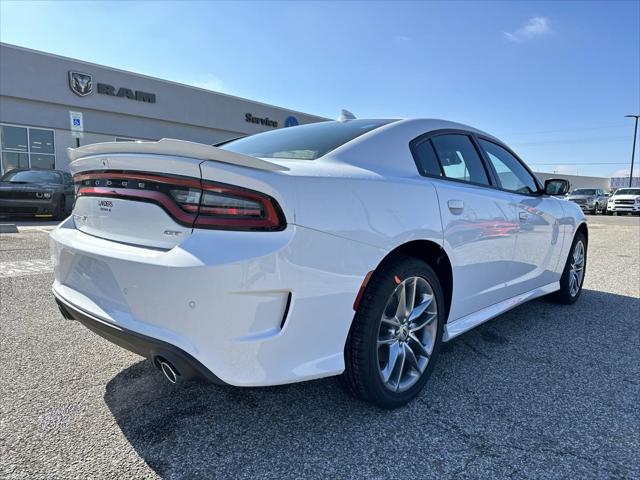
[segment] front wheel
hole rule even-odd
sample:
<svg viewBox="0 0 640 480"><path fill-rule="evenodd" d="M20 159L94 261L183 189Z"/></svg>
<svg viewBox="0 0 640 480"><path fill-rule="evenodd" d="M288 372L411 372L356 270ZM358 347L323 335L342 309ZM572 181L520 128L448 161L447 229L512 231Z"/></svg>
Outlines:
<svg viewBox="0 0 640 480"><path fill-rule="evenodd" d="M579 297L581 293L585 275L587 258L587 243L585 235L579 230L575 235L568 258L567 259L563 273L560 280L560 290L550 295L550 299L558 303L567 304L573 304Z"/></svg>
<svg viewBox="0 0 640 480"><path fill-rule="evenodd" d="M439 280L434 271L425 262L409 257L397 257L385 262L374 274L367 286L355 316L345 347L345 372L339 379L342 386L353 395L383 408L397 408L412 400L423 388L434 366L440 348L444 319L444 300Z"/></svg>

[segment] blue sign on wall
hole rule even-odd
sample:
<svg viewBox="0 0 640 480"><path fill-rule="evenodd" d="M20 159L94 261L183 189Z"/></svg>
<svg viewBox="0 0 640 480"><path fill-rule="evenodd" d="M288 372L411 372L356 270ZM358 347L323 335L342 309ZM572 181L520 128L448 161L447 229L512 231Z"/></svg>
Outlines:
<svg viewBox="0 0 640 480"><path fill-rule="evenodd" d="M290 127L299 125L299 123L297 119L293 116L290 116L286 118L284 123L284 127Z"/></svg>

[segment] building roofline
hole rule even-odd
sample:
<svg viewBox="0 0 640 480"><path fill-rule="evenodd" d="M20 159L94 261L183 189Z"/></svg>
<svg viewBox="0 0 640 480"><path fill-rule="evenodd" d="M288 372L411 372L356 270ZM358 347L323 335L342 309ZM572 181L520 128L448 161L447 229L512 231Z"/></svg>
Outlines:
<svg viewBox="0 0 640 480"><path fill-rule="evenodd" d="M76 62L116 72L135 76L168 84L200 91L210 94L250 102L255 104L288 112L315 117L325 120L330 120L329 118L283 107L225 93L215 91L183 83L152 76L117 68L69 57L11 44L4 42L0 42L0 47L5 47L37 54L63 60Z"/></svg>
<svg viewBox="0 0 640 480"><path fill-rule="evenodd" d="M614 178L615 177L605 176L582 175L571 174L571 173L554 172L534 171L532 170L534 174L555 175L559 176L574 177L578 177L584 179L594 179L598 180Z"/></svg>

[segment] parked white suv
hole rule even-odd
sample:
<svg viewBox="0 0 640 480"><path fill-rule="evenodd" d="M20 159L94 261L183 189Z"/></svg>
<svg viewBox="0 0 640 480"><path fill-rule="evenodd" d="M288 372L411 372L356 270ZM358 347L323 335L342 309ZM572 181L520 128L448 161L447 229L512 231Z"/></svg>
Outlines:
<svg viewBox="0 0 640 480"><path fill-rule="evenodd" d="M622 213L640 214L640 188L620 188L610 197L608 201L606 213L610 215Z"/></svg>

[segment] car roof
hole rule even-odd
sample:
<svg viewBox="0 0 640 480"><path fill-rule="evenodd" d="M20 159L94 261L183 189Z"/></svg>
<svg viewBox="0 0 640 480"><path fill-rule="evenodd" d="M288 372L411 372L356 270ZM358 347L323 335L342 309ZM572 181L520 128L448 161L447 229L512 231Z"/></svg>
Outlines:
<svg viewBox="0 0 640 480"><path fill-rule="evenodd" d="M465 124L441 119L420 118L392 120L388 123L359 136L321 157L322 161L337 161L360 167L377 173L399 175L417 175L416 165L410 150L409 145L412 140L425 134L440 130L459 130L474 133L490 139L501 145L508 146L497 138L483 131ZM393 163L388 159L394 159Z"/></svg>

